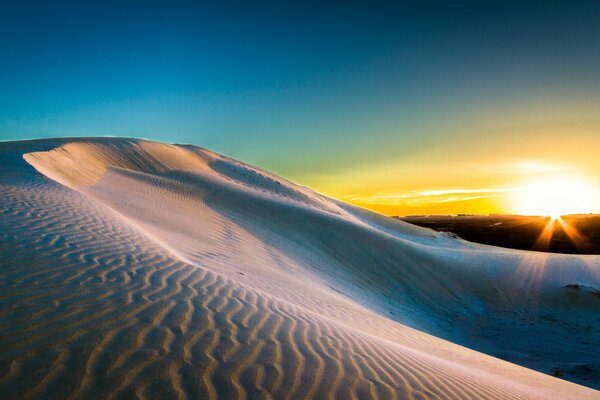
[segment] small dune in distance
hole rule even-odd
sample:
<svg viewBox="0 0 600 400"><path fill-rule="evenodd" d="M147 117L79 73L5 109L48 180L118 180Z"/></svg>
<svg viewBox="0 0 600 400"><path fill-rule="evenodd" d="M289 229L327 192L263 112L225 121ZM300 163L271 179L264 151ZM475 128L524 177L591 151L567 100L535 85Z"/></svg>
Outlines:
<svg viewBox="0 0 600 400"><path fill-rule="evenodd" d="M528 249L528 235L546 221L493 216L438 219L394 219L329 198L269 172L200 147L122 138L86 138L0 142L0 398L127 399L131 398L264 399L598 399L600 395L600 256L519 250L505 247ZM492 225L508 242L522 238L518 245L500 247L478 244L460 229L481 236L482 226ZM482 242L503 246L504 241Z"/></svg>

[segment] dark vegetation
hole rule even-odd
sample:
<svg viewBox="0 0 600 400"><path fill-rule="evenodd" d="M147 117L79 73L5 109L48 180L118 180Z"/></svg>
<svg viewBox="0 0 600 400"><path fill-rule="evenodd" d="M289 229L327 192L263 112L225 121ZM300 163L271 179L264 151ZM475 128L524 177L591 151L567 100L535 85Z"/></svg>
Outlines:
<svg viewBox="0 0 600 400"><path fill-rule="evenodd" d="M552 227L552 236L548 243L538 242L539 238L546 225L551 221L549 217L533 216L499 215L442 215L395 217L396 218L417 225L454 234L463 239L473 242L509 248L574 254L600 254L600 214L583 214L581 215L569 215L561 217L565 226L556 220ZM564 226L573 228L568 230L571 234L566 233Z"/></svg>

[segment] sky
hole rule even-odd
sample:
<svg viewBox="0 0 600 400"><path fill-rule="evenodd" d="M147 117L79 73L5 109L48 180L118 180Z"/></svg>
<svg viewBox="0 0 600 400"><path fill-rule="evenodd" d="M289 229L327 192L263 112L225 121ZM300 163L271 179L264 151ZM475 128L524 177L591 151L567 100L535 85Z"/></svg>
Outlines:
<svg viewBox="0 0 600 400"><path fill-rule="evenodd" d="M594 194L600 180L600 1L405 2L126 2L47 2L3 1L0 18L0 140L77 136L125 136L202 146L272 171L324 194L390 215L449 213L504 213L535 212L535 206L526 210L524 196L541 196L531 188L556 186L565 181L580 183L584 190L570 192L589 198L586 205L572 211L600 212L600 200Z"/></svg>

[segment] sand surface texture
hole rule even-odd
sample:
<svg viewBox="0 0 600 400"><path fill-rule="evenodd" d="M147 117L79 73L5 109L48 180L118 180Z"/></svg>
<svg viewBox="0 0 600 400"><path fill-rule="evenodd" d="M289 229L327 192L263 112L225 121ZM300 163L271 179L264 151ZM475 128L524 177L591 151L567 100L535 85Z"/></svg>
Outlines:
<svg viewBox="0 0 600 400"><path fill-rule="evenodd" d="M129 139L65 139L0 143L0 398L203 399L217 398L456 399L599 399L600 371L600 258L595 256L568 256L509 250L476 245L335 201L270 173L201 148ZM537 371L559 374L572 383Z"/></svg>

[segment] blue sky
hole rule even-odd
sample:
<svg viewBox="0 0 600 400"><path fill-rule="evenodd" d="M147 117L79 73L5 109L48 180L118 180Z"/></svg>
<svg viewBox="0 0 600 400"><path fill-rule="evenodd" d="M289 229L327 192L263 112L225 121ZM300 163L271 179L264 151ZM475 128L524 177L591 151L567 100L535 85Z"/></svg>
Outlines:
<svg viewBox="0 0 600 400"><path fill-rule="evenodd" d="M417 156L452 163L457 161L453 154L478 139L486 148L507 146L498 131L533 137L539 143L556 142L558 135L540 133L541 126L585 126L586 135L597 131L600 114L600 2L461 2L298 2L222 2L218 4L191 2L37 2L7 1L0 14L0 140L62 136L130 136L201 145L262 166L327 192L328 180L347 178L356 169L401 164ZM570 132L576 140L583 130ZM434 149L446 146L447 153Z"/></svg>

